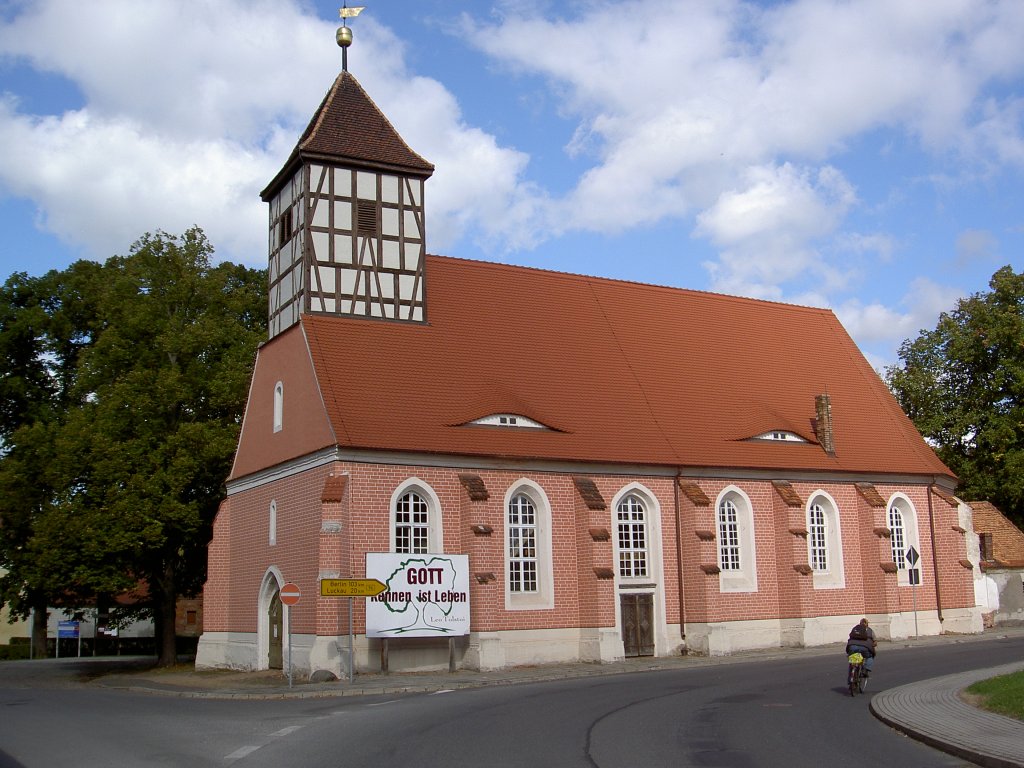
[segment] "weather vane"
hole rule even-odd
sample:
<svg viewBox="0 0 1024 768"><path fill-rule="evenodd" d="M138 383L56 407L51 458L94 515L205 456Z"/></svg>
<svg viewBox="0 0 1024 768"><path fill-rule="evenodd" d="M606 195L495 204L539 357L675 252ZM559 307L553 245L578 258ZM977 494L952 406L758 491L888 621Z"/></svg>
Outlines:
<svg viewBox="0 0 1024 768"><path fill-rule="evenodd" d="M342 20L342 26L337 29L336 36L337 44L342 48L343 58L343 71L347 71L347 49L351 45L353 38L351 29L346 24L346 19L357 17L365 8L365 6L359 6L350 8L346 5L339 9L339 14Z"/></svg>

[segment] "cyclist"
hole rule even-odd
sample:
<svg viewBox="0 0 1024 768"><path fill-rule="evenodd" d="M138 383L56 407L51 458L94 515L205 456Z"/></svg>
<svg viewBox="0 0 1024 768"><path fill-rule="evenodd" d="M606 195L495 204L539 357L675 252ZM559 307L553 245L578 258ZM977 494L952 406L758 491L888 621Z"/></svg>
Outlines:
<svg viewBox="0 0 1024 768"><path fill-rule="evenodd" d="M873 661L876 654L876 641L874 631L870 628L868 618L862 618L858 624L851 630L846 648L846 654L860 653L865 657L863 674L868 676L873 666Z"/></svg>

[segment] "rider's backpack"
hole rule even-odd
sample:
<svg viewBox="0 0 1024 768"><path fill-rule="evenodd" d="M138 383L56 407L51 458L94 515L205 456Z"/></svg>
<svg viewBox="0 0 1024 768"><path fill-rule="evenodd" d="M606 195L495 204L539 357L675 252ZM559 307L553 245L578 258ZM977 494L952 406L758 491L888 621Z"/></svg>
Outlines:
<svg viewBox="0 0 1024 768"><path fill-rule="evenodd" d="M859 624L854 627L849 636L851 640L860 640L864 641L868 640L867 629L862 625Z"/></svg>

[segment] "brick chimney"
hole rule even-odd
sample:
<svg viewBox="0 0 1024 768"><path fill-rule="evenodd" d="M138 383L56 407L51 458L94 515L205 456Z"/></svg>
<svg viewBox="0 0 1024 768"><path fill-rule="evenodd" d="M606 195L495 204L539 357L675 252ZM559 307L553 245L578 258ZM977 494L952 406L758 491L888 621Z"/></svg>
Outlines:
<svg viewBox="0 0 1024 768"><path fill-rule="evenodd" d="M834 457L835 453L834 437L830 397L827 393L816 396L816 435L821 446L829 456Z"/></svg>

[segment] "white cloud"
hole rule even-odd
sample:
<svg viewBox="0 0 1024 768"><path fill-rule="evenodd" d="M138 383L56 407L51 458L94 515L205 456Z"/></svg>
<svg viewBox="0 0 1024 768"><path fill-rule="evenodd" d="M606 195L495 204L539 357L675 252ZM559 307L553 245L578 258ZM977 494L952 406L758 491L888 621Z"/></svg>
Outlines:
<svg viewBox="0 0 1024 768"><path fill-rule="evenodd" d="M955 245L957 260L960 265L966 265L977 261L990 262L998 249L998 241L992 233L986 230L971 229L961 232L956 241Z"/></svg>
<svg viewBox="0 0 1024 768"><path fill-rule="evenodd" d="M67 0L41 0L21 6L0 28L0 54L9 61L27 62L37 70L61 75L77 87L86 103L78 109L55 115L26 115L12 97L0 105L0 135L6 158L0 164L0 190L32 200L39 211L37 225L98 259L122 252L143 232L159 228L174 232L196 223L204 228L222 257L261 267L266 259L266 211L257 194L283 163L340 67L340 52L333 42L335 24L311 17L303 5L285 0L172 0L71 2ZM526 156L499 146L493 137L463 122L455 98L436 81L410 76L403 58L403 46L393 33L370 19L360 19L358 56L375 63L362 82L409 143L440 168L430 187L432 213L431 246L441 250L484 221L531 219L533 194L520 182ZM495 238L494 229L483 228L485 236Z"/></svg>
<svg viewBox="0 0 1024 768"><path fill-rule="evenodd" d="M469 237L494 250L519 249L573 231L616 233L669 219L682 222L719 252L707 265L715 290L826 305L841 304L869 258L890 261L895 239L887 231L858 232L849 219L861 204L843 153L871 132L892 131L944 157L987 169L1024 164L1023 101L1010 92L1024 72L1024 5L1017 0L934 0L923 2L816 0L759 4L737 0L693 0L682 13L678 0L596 1L569 5L504 3L507 15L487 24L464 18L459 33L494 62L545 78L573 137L564 149L578 175L559 196L530 181L529 155L466 121L455 96L440 83L409 71L403 41L369 14L360 16L352 59L374 64L356 68L364 85L411 146L438 168L429 187L431 251L444 252ZM258 265L265 260L265 211L256 194L284 160L339 67L340 53L331 41L336 22L316 19L301 0L93 0L34 0L0 22L0 55L67 78L79 88L85 103L75 111L47 116L27 114L10 99L0 109L0 188L36 202L42 226L101 257L124 250L144 230L201 224L225 256ZM850 322L870 332L902 317L899 311L869 304L846 309ZM937 165L932 178L956 176Z"/></svg>
<svg viewBox="0 0 1024 768"><path fill-rule="evenodd" d="M957 289L939 285L927 277L918 277L912 281L907 292L899 302L902 311L877 303L864 303L858 299L850 299L834 309L836 314L848 332L863 348L867 348L873 365L879 370L896 362L898 346L904 341L917 338L922 331L934 329L941 313L952 311L963 294Z"/></svg>
<svg viewBox="0 0 1024 768"><path fill-rule="evenodd" d="M572 192L557 206L553 234L574 229L607 232L646 226L664 217L697 219L696 233L720 248L718 260L707 264L716 289L778 298L812 272L833 290L843 286L844 271L826 264L818 240L831 235L840 249L862 237L875 238L881 260L892 252L885 232L866 235L845 229L857 196L836 162L850 143L873 131L892 130L919 140L922 149L973 164L1019 163L1024 156L1020 102L999 89L1024 74L1024 6L1016 0L936 0L926 3L894 3L889 0L808 0L760 5L740 1L687 3L685 12L672 0L642 2L592 2L560 19L542 18L523 5L494 24L464 20L463 33L470 42L511 69L546 76L560 95L562 114L578 122L567 154L594 158ZM828 189L828 175L836 177L837 189Z"/></svg>

